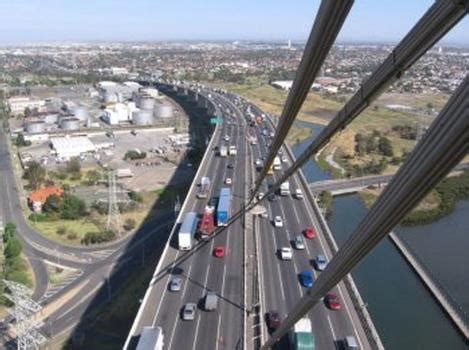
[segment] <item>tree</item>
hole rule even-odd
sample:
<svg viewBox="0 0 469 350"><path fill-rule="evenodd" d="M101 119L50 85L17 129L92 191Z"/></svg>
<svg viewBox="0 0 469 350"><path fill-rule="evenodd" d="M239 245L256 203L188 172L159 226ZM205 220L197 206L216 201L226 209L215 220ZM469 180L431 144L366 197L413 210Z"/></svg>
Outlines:
<svg viewBox="0 0 469 350"><path fill-rule="evenodd" d="M391 142L388 138L383 136L384 137L380 137L378 143L378 148L381 154L382 154L385 156L391 157L394 155L392 146Z"/></svg>
<svg viewBox="0 0 469 350"><path fill-rule="evenodd" d="M13 223L8 223L5 225L3 237L3 242L5 243L16 234L16 225Z"/></svg>
<svg viewBox="0 0 469 350"><path fill-rule="evenodd" d="M81 169L81 166L79 161L78 158L71 158L67 163L66 167L66 171L70 174L75 174L80 173Z"/></svg>
<svg viewBox="0 0 469 350"><path fill-rule="evenodd" d="M7 259L11 259L16 257L20 255L22 250L22 246L20 241L15 237L13 237L8 240L4 250L4 254Z"/></svg>
<svg viewBox="0 0 469 350"><path fill-rule="evenodd" d="M25 139L23 134L19 132L15 142L16 146L19 147L27 146L31 145L31 142Z"/></svg>
<svg viewBox="0 0 469 350"><path fill-rule="evenodd" d="M62 219L71 220L75 220L85 215L86 213L86 206L83 200L73 195L69 194L64 194L60 206L60 213Z"/></svg>
<svg viewBox="0 0 469 350"><path fill-rule="evenodd" d="M91 185L93 185L97 183L101 178L101 174L96 170L89 170L88 172L87 170L86 176L87 182Z"/></svg>
<svg viewBox="0 0 469 350"><path fill-rule="evenodd" d="M47 213L56 213L60 211L61 198L57 195L50 195L46 200L42 208L43 211Z"/></svg>
<svg viewBox="0 0 469 350"><path fill-rule="evenodd" d="M40 185L44 182L46 174L46 171L38 162L34 161L30 161L32 162L28 162L27 167L23 175L24 179L28 180L29 184L30 187L34 190L38 189Z"/></svg>

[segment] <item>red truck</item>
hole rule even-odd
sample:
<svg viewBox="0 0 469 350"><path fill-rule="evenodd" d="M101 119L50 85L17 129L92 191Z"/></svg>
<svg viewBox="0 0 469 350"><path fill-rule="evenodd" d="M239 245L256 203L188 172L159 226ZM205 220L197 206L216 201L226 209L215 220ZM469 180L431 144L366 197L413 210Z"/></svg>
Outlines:
<svg viewBox="0 0 469 350"><path fill-rule="evenodd" d="M214 215L214 208L212 207L208 207L208 205L205 209L201 219L199 222L198 233L199 238L202 240L206 240L210 238L210 237L213 233L215 228Z"/></svg>

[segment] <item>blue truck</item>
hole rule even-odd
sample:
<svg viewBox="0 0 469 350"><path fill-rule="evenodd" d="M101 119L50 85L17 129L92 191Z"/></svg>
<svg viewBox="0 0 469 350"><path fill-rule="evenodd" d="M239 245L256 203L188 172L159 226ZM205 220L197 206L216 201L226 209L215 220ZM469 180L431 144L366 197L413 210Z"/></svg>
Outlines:
<svg viewBox="0 0 469 350"><path fill-rule="evenodd" d="M217 209L217 226L226 226L230 217L231 197L231 192L230 188L222 188L220 192L220 194Z"/></svg>

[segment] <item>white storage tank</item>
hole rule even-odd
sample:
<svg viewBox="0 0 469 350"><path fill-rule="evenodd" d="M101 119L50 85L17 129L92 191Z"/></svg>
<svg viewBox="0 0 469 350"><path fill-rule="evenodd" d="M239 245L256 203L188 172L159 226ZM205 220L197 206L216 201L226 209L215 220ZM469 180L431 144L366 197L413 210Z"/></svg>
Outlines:
<svg viewBox="0 0 469 350"><path fill-rule="evenodd" d="M153 124L154 120L153 118L153 114L151 110L140 110L138 111L134 111L132 114L132 123L136 125L149 125Z"/></svg>
<svg viewBox="0 0 469 350"><path fill-rule="evenodd" d="M103 96L103 102L107 104L114 103L118 102L118 98L116 92L106 91Z"/></svg>
<svg viewBox="0 0 469 350"><path fill-rule="evenodd" d="M82 106L78 106L73 109L73 113L75 118L79 119L80 121L85 122L89 119L89 112L87 108Z"/></svg>
<svg viewBox="0 0 469 350"><path fill-rule="evenodd" d="M148 110L152 110L154 108L155 104L155 100L151 98L145 97L141 97L139 105L140 109Z"/></svg>
<svg viewBox="0 0 469 350"><path fill-rule="evenodd" d="M45 123L51 124L58 123L59 114L57 113L52 113L45 115L44 120Z"/></svg>
<svg viewBox="0 0 469 350"><path fill-rule="evenodd" d="M154 113L156 118L169 118L173 117L173 108L171 105L167 104L158 104L155 106Z"/></svg>
<svg viewBox="0 0 469 350"><path fill-rule="evenodd" d="M76 130L80 128L80 120L76 118L72 118L68 117L70 118L62 118L60 122L60 127L65 130Z"/></svg>
<svg viewBox="0 0 469 350"><path fill-rule="evenodd" d="M46 123L43 121L32 121L25 124L25 131L28 133L40 133L45 131L46 129Z"/></svg>

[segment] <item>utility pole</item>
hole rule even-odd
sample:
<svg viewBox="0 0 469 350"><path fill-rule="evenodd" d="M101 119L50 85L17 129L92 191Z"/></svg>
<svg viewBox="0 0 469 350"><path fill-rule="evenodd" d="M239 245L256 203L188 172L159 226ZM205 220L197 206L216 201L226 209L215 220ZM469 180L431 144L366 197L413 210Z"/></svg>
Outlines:
<svg viewBox="0 0 469 350"><path fill-rule="evenodd" d="M47 339L43 334L39 332L37 325L38 322L34 320L35 315L42 310L41 306L30 298L31 292L28 288L23 285L13 281L3 280L10 293L4 293L4 296L14 303L14 307L9 310L15 323L14 326L16 333L17 350L23 350L38 349L41 344L45 343Z"/></svg>
<svg viewBox="0 0 469 350"><path fill-rule="evenodd" d="M112 230L118 234L120 233L121 229L121 224L120 213L118 205L117 196L116 179L116 175L115 171L109 171L108 174L108 215L106 228L109 230Z"/></svg>

